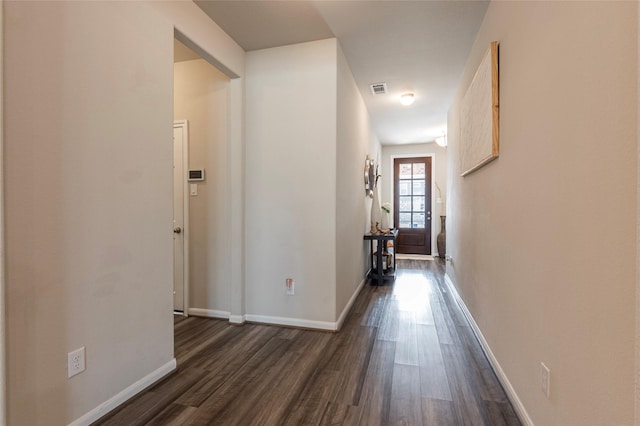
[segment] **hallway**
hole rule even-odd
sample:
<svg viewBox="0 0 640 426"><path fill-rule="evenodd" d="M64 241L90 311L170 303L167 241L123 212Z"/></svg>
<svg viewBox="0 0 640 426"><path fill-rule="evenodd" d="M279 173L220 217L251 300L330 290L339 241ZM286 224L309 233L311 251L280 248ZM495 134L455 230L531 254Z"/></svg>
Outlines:
<svg viewBox="0 0 640 426"><path fill-rule="evenodd" d="M365 285L340 332L333 333L251 324L238 327L221 320L175 317L175 353L178 365L176 372L96 424L105 425L153 424L157 425L244 424L248 425L305 424L384 425L521 425L514 411L457 304L446 290L443 281L444 263L438 259L433 261L399 260L396 283L380 287Z"/></svg>

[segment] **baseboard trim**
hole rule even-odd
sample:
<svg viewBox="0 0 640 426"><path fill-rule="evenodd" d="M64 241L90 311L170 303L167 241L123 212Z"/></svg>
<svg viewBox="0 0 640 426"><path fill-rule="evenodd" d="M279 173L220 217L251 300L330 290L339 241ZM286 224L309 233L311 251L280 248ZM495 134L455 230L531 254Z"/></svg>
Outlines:
<svg viewBox="0 0 640 426"><path fill-rule="evenodd" d="M162 366L131 385L79 418L68 425L70 426L87 426L96 421L131 398L158 381L176 369L176 359L174 358Z"/></svg>
<svg viewBox="0 0 640 426"><path fill-rule="evenodd" d="M222 319L228 319L230 323L235 324L244 324L245 320L245 315L232 315L230 312L218 310L205 309L197 308L190 308L188 312L190 316L191 315L200 317L204 317Z"/></svg>
<svg viewBox="0 0 640 426"><path fill-rule="evenodd" d="M244 315L229 315L229 322L233 324L244 324L246 320L246 316Z"/></svg>
<svg viewBox="0 0 640 426"><path fill-rule="evenodd" d="M243 322L245 320L251 322L274 325L313 329L329 331L339 331L343 324L357 297L367 281L366 276L359 284L336 322L330 322L309 320L305 319L259 315L247 314L243 316Z"/></svg>
<svg viewBox="0 0 640 426"><path fill-rule="evenodd" d="M336 331L337 323L302 319L285 317L280 317L260 315L246 314L245 317L246 321L260 323L275 325L295 327L323 330Z"/></svg>
<svg viewBox="0 0 640 426"><path fill-rule="evenodd" d="M343 324L357 297L364 286L367 280L366 275L356 289L348 302L343 310L336 323L336 331L340 330Z"/></svg>
<svg viewBox="0 0 640 426"><path fill-rule="evenodd" d="M201 317L217 318L222 319L230 319L230 312L223 311L219 310L204 309L200 308L189 308L188 311L189 315Z"/></svg>
<svg viewBox="0 0 640 426"><path fill-rule="evenodd" d="M478 326L463 300L459 294L448 274L445 274L444 278L448 289L452 294L457 302L470 325L499 380L506 392L509 399L513 405L518 416L522 423L526 426L535 426L525 408L496 358Z"/></svg>

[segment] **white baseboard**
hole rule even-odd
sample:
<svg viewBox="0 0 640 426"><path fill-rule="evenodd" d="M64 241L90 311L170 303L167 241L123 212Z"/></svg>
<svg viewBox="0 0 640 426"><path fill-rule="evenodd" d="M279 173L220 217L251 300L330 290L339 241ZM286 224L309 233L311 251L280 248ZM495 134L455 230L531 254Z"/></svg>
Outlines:
<svg viewBox="0 0 640 426"><path fill-rule="evenodd" d="M367 280L366 275L365 277L358 286L350 299L343 310L337 321L335 330L340 330L346 318L346 317L360 292Z"/></svg>
<svg viewBox="0 0 640 426"><path fill-rule="evenodd" d="M218 310L205 309L197 308L190 308L188 311L190 315L202 317L214 318L223 319L228 319L230 323L235 324L243 324L245 321L245 315L232 315L230 312Z"/></svg>
<svg viewBox="0 0 640 426"><path fill-rule="evenodd" d="M336 331L337 329L337 323L333 322L329 322L283 317L279 317L247 314L245 316L246 321L275 325L288 326L314 329Z"/></svg>
<svg viewBox="0 0 640 426"><path fill-rule="evenodd" d="M478 326L463 300L460 296L451 279L448 274L445 274L445 283L463 312L480 343L481 346L500 382L504 388L510 401L514 407L517 414L522 423L526 426L534 426L534 424L502 368L497 360Z"/></svg>
<svg viewBox="0 0 640 426"><path fill-rule="evenodd" d="M189 308L189 315L213 318L228 319L231 324L243 324L247 321L276 325L293 326L298 327L319 329L328 330L336 330L336 323L323 322L292 318L278 317L258 315L233 315L229 312L196 308Z"/></svg>
<svg viewBox="0 0 640 426"><path fill-rule="evenodd" d="M196 308L188 308L188 314L190 315L202 317L206 317L224 319L230 319L230 312L223 311L217 310L206 309Z"/></svg>
<svg viewBox="0 0 640 426"><path fill-rule="evenodd" d="M154 371L137 381L106 401L102 403L84 415L72 422L69 426L85 426L89 425L130 399L137 394L158 381L176 369L176 358L173 359Z"/></svg>
<svg viewBox="0 0 640 426"><path fill-rule="evenodd" d="M229 322L233 324L244 324L246 320L246 316L244 315L231 315L230 313L229 318Z"/></svg>
<svg viewBox="0 0 640 426"><path fill-rule="evenodd" d="M359 284L336 322L317 321L297 318L281 317L258 315L248 314L244 315L244 319L247 321L266 324L295 327L333 331L338 331L342 326L350 310L361 290L367 281L366 276Z"/></svg>

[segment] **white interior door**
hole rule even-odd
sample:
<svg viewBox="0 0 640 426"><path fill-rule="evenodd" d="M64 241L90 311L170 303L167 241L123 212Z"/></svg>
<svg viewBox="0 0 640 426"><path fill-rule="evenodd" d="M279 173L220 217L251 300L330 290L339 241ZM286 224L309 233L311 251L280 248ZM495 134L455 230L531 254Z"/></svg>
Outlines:
<svg viewBox="0 0 640 426"><path fill-rule="evenodd" d="M174 200L173 205L173 238L174 260L173 294L174 300L174 310L186 314L188 307L188 300L186 296L188 292L188 201L185 197L187 181L186 175L188 167L188 134L186 121L174 121L173 187Z"/></svg>

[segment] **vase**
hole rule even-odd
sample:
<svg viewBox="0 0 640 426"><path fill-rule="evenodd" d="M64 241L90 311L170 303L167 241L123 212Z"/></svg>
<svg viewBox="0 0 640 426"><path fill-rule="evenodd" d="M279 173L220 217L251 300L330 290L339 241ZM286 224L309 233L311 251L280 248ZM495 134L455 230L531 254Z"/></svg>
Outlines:
<svg viewBox="0 0 640 426"><path fill-rule="evenodd" d="M384 230L389 229L390 229L390 215L388 212L384 211L381 214L381 223L380 228Z"/></svg>
<svg viewBox="0 0 640 426"><path fill-rule="evenodd" d="M373 200L371 208L371 221L372 227L376 226L376 227L380 225L382 220L381 214L381 210L378 196L378 192L377 188L373 188Z"/></svg>
<svg viewBox="0 0 640 426"><path fill-rule="evenodd" d="M440 232L437 236L437 243L438 255L441 259L445 259L446 249L446 216L440 216L441 220L441 228Z"/></svg>

